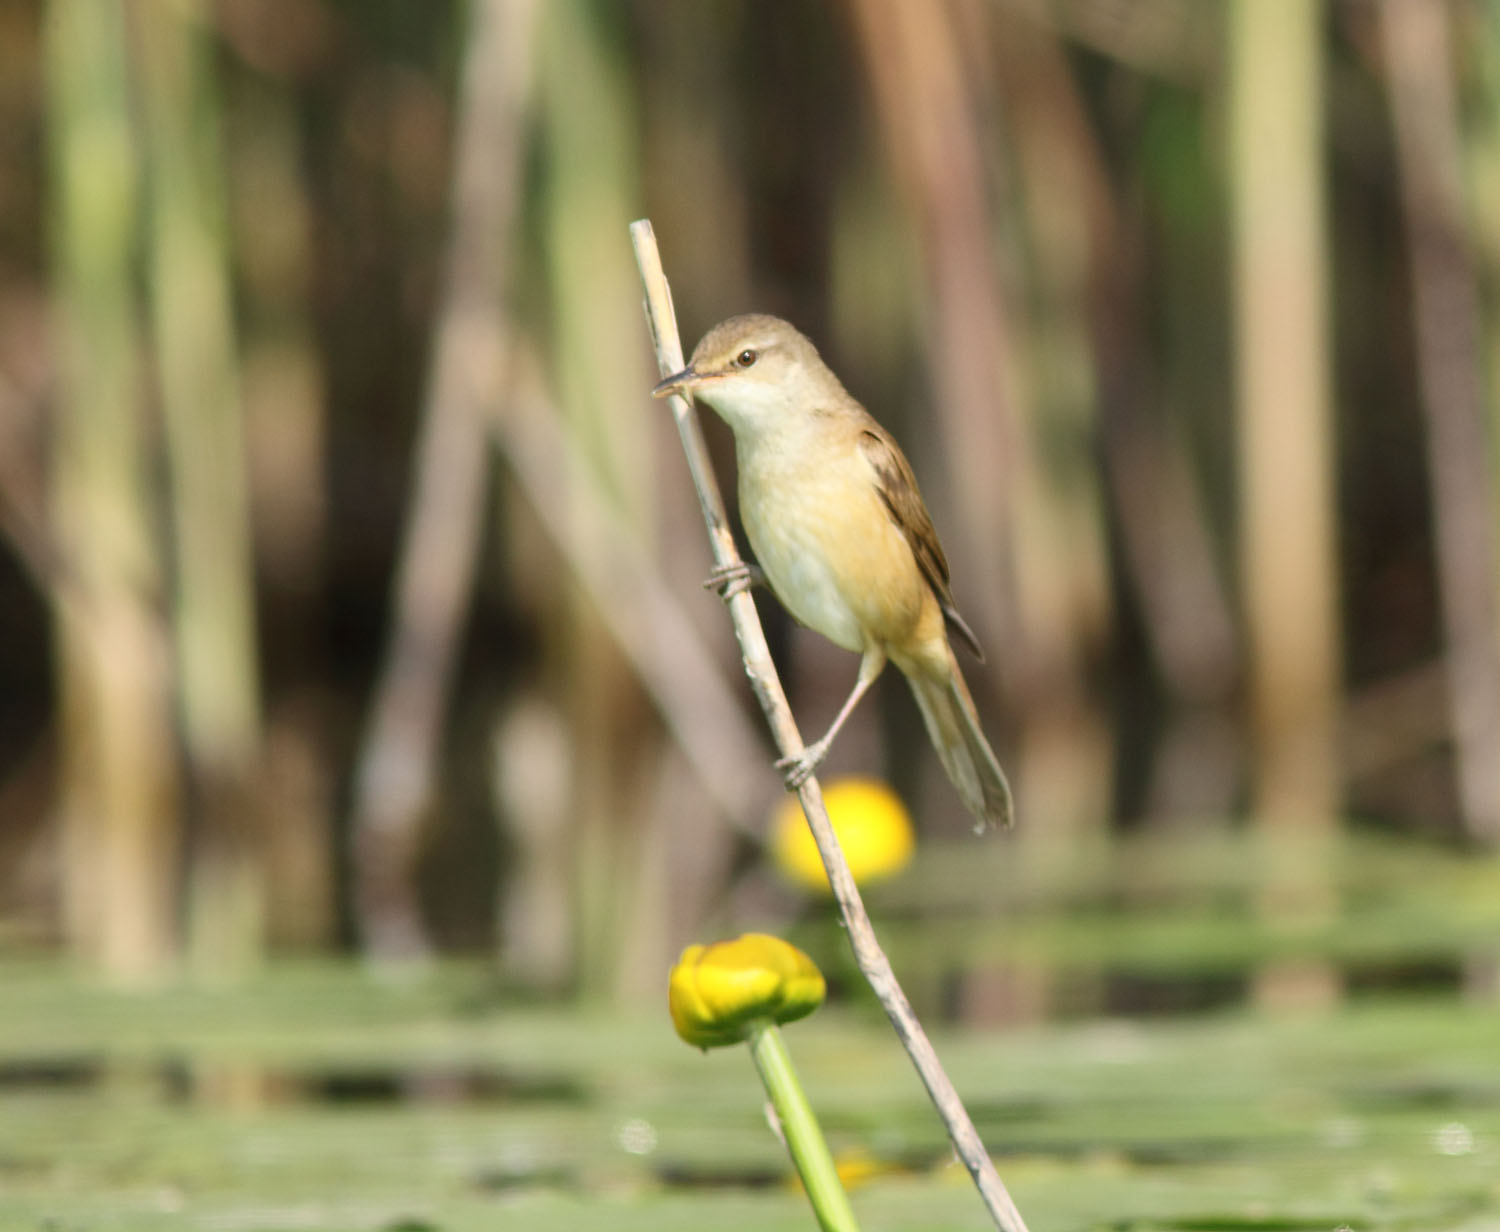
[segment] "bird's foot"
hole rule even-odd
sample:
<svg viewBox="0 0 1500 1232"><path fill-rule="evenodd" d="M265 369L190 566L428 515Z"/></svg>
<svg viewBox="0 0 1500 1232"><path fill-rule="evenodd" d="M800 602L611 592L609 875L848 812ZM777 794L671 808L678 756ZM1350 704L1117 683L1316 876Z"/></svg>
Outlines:
<svg viewBox="0 0 1500 1232"><path fill-rule="evenodd" d="M739 561L732 565L715 567L703 584L703 588L716 590L726 603L735 596L756 586L765 584L765 575L759 567L744 561Z"/></svg>
<svg viewBox="0 0 1500 1232"><path fill-rule="evenodd" d="M778 759L775 765L782 773L788 791L797 791L814 772L827 756L828 746L827 741L820 741L805 748L801 753Z"/></svg>

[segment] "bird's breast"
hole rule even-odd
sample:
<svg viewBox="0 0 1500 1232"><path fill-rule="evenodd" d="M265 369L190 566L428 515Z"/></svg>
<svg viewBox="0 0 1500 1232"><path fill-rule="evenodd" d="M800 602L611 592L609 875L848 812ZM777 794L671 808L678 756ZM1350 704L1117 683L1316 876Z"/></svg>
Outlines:
<svg viewBox="0 0 1500 1232"><path fill-rule="evenodd" d="M777 597L796 619L848 650L860 652L870 645L898 646L908 639L922 614L924 601L933 602L907 541L881 502L868 466L852 444L846 449L810 448L781 454L740 456L741 519L757 559Z"/></svg>

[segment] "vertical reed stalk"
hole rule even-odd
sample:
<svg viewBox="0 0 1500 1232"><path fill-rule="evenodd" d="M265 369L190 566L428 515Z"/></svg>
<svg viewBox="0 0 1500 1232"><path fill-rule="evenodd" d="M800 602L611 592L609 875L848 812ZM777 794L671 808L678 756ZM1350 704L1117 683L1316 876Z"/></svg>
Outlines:
<svg viewBox="0 0 1500 1232"><path fill-rule="evenodd" d="M542 216L551 304L549 362L559 408L575 444L568 493L600 493L616 522L639 542L649 542L654 506L650 459L652 407L636 394L651 378L634 329L623 327L637 312L636 278L618 228L639 200L638 166L630 86L610 22L584 0L560 0L548 7L540 37L542 138L548 187ZM663 931L669 896L647 888L662 881L661 818L650 808L660 746L647 698L583 586L569 585L565 599L569 636L560 666L575 749L573 844L577 870L579 988L588 995L656 997L661 957L671 949ZM595 523L582 507L569 514L575 535L594 534Z"/></svg>
<svg viewBox="0 0 1500 1232"><path fill-rule="evenodd" d="M51 0L47 13L48 138L55 224L53 232L59 384L54 435L53 494L56 541L79 602L57 605L64 827L63 883L68 927L77 950L112 979L135 984L162 976L175 953L172 876L178 831L167 642L159 604L162 570L147 498L148 449L142 417L140 341L132 283L139 204L122 8L89 0Z"/></svg>
<svg viewBox="0 0 1500 1232"><path fill-rule="evenodd" d="M249 506L257 572L268 616L259 638L285 684L266 695L258 803L268 944L310 946L330 941L334 928L332 790L337 772L325 690L326 649L318 633L330 578L328 540L330 408L325 387L328 359L313 332L312 297L316 267L315 212L303 179L304 138L297 97L271 81L246 90L242 81L233 108L225 108L225 144L230 186L230 223L240 282L240 362Z"/></svg>
<svg viewBox="0 0 1500 1232"><path fill-rule="evenodd" d="M264 888L252 786L260 749L260 705L244 439L231 298L219 108L205 11L197 0L140 6L131 9L144 106L148 180L148 290L170 473L175 573L174 614L178 705L199 814L189 852L189 940L196 969L221 975L255 961L263 944Z"/></svg>
<svg viewBox="0 0 1500 1232"><path fill-rule="evenodd" d="M1329 907L1325 848L1339 802L1335 749L1340 656L1336 585L1334 457L1325 276L1329 263L1324 212L1321 40L1323 5L1316 0L1234 0L1228 11L1229 105L1240 502L1239 518L1241 590L1247 624L1255 766L1254 805L1267 839L1266 910L1294 919L1317 917ZM1262 989L1268 998L1326 998L1330 991L1324 974L1270 973Z"/></svg>

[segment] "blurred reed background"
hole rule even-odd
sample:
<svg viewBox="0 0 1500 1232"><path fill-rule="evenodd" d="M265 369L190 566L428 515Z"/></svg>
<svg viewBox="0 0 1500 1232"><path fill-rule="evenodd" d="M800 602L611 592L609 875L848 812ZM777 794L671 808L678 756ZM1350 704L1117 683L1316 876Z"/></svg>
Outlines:
<svg viewBox="0 0 1500 1232"><path fill-rule="evenodd" d="M715 320L752 309L790 317L909 451L950 556L957 598L990 654L967 678L1020 794L1017 834L973 840L898 679L885 680L841 739L826 771L886 775L916 814L923 854L887 907L919 955L983 934L961 987L917 989L919 998L977 1020L1045 1014L1064 996L1002 946L1023 910L1063 925L1080 903L1134 903L1141 915L1231 898L1251 940L1215 950L1243 993L1269 1002L1337 999L1365 940L1344 914L1364 886L1426 885L1440 937L1390 934L1397 959L1454 953L1452 979L1492 984L1493 948L1469 946L1473 899L1447 892L1500 836L1500 674L1494 443L1500 342L1500 8L1474 0L946 0L942 3L528 0L389 5L342 0L45 0L0 9L0 948L72 955L113 982L235 976L275 953L353 949L389 963L488 950L506 982L543 993L654 999L681 944L747 922L806 920L804 901L767 875L758 840L781 789L719 602L699 588L709 555L668 414L647 396L655 375L625 226L653 218L688 346ZM769 600L762 607L804 731L820 731L853 680L855 659L797 628ZM1122 939L1137 966L1178 943L1147 933ZM1067 995L1106 1010L1125 994L1098 980ZM733 489L728 433L708 423L727 492Z"/></svg>

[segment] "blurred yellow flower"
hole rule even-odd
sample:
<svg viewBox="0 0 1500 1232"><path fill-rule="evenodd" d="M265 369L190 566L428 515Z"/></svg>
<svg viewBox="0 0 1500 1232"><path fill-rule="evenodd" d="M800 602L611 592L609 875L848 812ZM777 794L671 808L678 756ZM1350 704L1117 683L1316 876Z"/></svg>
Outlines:
<svg viewBox="0 0 1500 1232"><path fill-rule="evenodd" d="M855 880L864 885L896 874L910 862L914 847L914 832L909 814L898 795L880 780L852 777L833 781L823 792L830 819ZM790 881L829 893L824 867L796 796L789 795L780 803L772 820L771 849L776 865Z"/></svg>
<svg viewBox="0 0 1500 1232"><path fill-rule="evenodd" d="M867 1150L857 1147L841 1152L836 1159L836 1168L840 1181L849 1189L855 1189L869 1181L897 1170L895 1165L881 1160Z"/></svg>
<svg viewBox="0 0 1500 1232"><path fill-rule="evenodd" d="M758 1021L788 1022L809 1015L822 1003L826 989L824 978L807 954L775 936L751 933L731 941L687 947L669 975L669 1008L677 1033L687 1043L704 1049L735 1044L747 1038L751 1025Z"/></svg>

